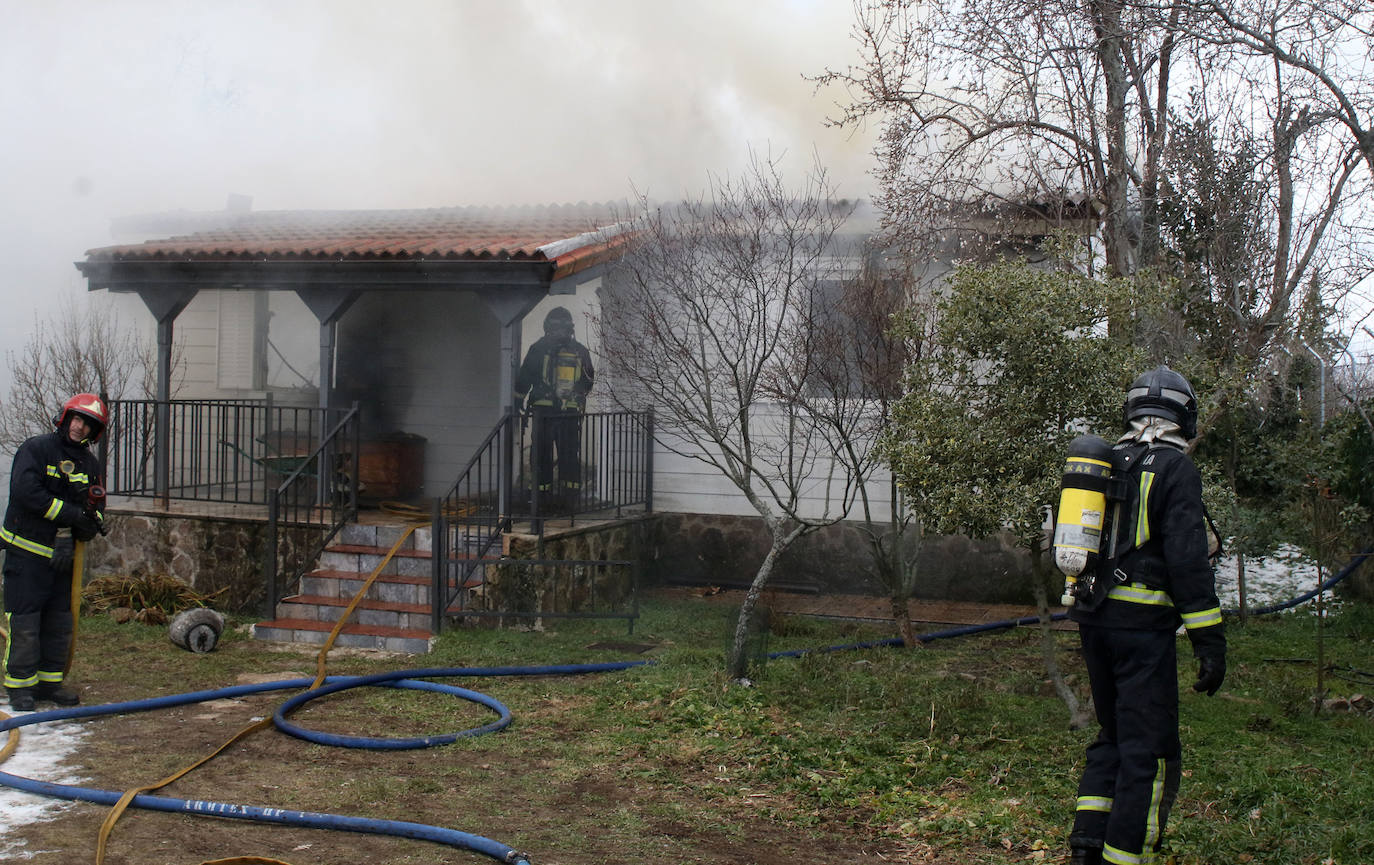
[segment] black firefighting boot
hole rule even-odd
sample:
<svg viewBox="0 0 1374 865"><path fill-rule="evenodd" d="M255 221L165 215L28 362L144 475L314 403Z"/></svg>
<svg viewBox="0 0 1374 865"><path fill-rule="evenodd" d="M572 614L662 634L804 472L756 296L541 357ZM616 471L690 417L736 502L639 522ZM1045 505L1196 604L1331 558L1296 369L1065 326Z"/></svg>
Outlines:
<svg viewBox="0 0 1374 865"><path fill-rule="evenodd" d="M1069 861L1069 865L1102 865L1103 861L1102 856L1102 848L1098 847L1072 846Z"/></svg>
<svg viewBox="0 0 1374 865"><path fill-rule="evenodd" d="M79 705L80 701L79 695L73 690L65 687L58 683L41 682L32 689L35 699L50 701L61 707L71 707Z"/></svg>
<svg viewBox="0 0 1374 865"><path fill-rule="evenodd" d="M8 694L10 710L17 712L30 712L36 710L35 699L32 688L5 688Z"/></svg>

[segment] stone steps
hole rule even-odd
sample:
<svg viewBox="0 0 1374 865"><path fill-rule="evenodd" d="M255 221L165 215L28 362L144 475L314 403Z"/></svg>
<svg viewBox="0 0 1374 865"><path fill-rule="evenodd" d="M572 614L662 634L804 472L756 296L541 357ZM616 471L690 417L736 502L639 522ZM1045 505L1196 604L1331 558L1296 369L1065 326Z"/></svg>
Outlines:
<svg viewBox="0 0 1374 865"><path fill-rule="evenodd" d="M406 531L404 527L349 524L322 554L317 568L302 577L298 593L277 603L274 619L258 623L254 628L255 639L321 645L336 625L340 615ZM428 526L411 531L378 575L335 640L335 645L411 653L428 653L434 636L431 627L432 560ZM480 584L480 579L471 581L463 587L470 590ZM450 579L449 592L457 587Z"/></svg>

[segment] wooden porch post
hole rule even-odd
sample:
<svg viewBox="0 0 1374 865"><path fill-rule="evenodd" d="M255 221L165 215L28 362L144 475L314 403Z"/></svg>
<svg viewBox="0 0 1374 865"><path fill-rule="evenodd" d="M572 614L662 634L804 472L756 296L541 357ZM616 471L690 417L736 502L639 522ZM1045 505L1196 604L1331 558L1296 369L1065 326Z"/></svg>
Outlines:
<svg viewBox="0 0 1374 865"><path fill-rule="evenodd" d="M319 358L320 364L318 406L323 409L331 408L334 383L334 365L338 322L360 295L361 290L332 287L310 286L296 289L296 293L316 317L320 324L320 335Z"/></svg>
<svg viewBox="0 0 1374 865"><path fill-rule="evenodd" d="M505 427L501 442L502 455L498 488L498 514L508 517L512 512L513 485L515 468L519 455L515 454L514 393L515 378L522 359L519 353L522 340L522 320L546 294L542 291L525 290L486 295L487 304L501 324L499 373L500 403L502 416L513 419Z"/></svg>
<svg viewBox="0 0 1374 865"><path fill-rule="evenodd" d="M158 363L156 401L154 424L154 486L164 508L169 507L170 479L170 413L173 336L173 322L196 295L198 289L188 286L179 286L171 288L142 287L138 289L138 294L157 321Z"/></svg>
<svg viewBox="0 0 1374 865"><path fill-rule="evenodd" d="M319 431L319 444L323 445L330 426L329 410L333 402L334 378L334 362L336 351L338 321L362 293L358 290L333 287L310 286L296 289L296 293L317 318L320 324L319 345L319 384L318 403L322 416ZM322 507L328 505L334 460L332 453L322 453L318 470L319 482L316 486L317 504Z"/></svg>

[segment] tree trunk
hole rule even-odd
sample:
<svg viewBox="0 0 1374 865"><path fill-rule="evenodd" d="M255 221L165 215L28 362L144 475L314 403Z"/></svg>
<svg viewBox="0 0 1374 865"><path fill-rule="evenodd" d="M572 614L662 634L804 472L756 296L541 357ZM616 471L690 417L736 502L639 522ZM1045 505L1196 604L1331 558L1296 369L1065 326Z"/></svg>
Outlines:
<svg viewBox="0 0 1374 865"><path fill-rule="evenodd" d="M909 603L909 598L894 593L891 599L891 605L892 617L905 648L915 648L923 645L916 638L910 616Z"/></svg>
<svg viewBox="0 0 1374 865"><path fill-rule="evenodd" d="M784 534L780 527L771 530L772 544L745 595L736 625L732 647L727 660L727 675L735 680L746 676L749 666L747 651L749 625L763 590L771 576L778 557L787 546L801 534L800 528Z"/></svg>
<svg viewBox="0 0 1374 865"><path fill-rule="evenodd" d="M1095 0L1089 6L1097 39L1096 57L1106 88L1106 102L1103 119L1103 133L1107 143L1107 164L1100 167L1101 198L1104 209L1103 230L1106 261L1111 276L1125 276L1133 272L1134 253L1127 228L1128 214L1128 187L1126 129L1126 97L1129 86L1123 60L1122 9L1120 0Z"/></svg>
<svg viewBox="0 0 1374 865"><path fill-rule="evenodd" d="M1031 548L1033 592L1038 612L1042 655L1046 670L1055 691L1067 707L1070 715L1069 726L1071 730L1083 729L1092 722L1092 714L1088 707L1080 704L1072 690L1065 681L1056 659L1056 646L1053 634L1045 584L1045 569L1039 543Z"/></svg>

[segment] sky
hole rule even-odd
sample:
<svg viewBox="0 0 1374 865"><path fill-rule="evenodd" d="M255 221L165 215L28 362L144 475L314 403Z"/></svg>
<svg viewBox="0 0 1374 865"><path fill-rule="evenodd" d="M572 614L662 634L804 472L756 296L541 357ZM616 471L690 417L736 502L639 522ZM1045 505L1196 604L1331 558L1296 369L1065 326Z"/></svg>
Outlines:
<svg viewBox="0 0 1374 865"><path fill-rule="evenodd" d="M784 173L800 180L816 155L843 197L868 196L872 136L824 126L843 93L820 92L804 77L854 61L851 0L409 0L118 0L0 0L0 257L0 349L21 350L39 317L50 320L63 296L86 291L74 264L88 249L113 244L110 219L163 210L222 210L231 195L251 197L253 210L401 208L623 200L638 191L660 199L700 193L711 175L738 173L753 152L782 156ZM0 395L9 391L8 367L0 369Z"/></svg>

